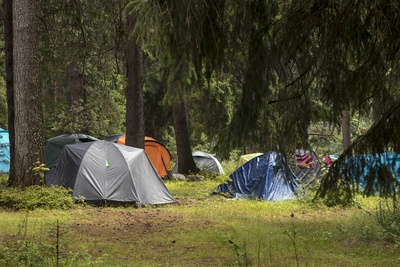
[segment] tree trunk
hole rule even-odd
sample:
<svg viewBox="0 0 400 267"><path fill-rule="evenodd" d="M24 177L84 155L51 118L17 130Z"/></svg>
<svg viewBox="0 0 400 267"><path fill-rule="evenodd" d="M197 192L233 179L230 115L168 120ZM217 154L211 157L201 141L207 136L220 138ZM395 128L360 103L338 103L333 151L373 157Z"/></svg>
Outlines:
<svg viewBox="0 0 400 267"><path fill-rule="evenodd" d="M12 18L13 20L12 11L12 0L3 0L4 24L4 28L5 36L4 40L5 44L5 60L6 82L7 105L8 109L8 129L9 133L10 155L10 163L9 180L8 178L9 185L13 185L15 180L14 155L15 140L14 117L14 102L13 79L13 33Z"/></svg>
<svg viewBox="0 0 400 267"><path fill-rule="evenodd" d="M40 177L34 175L33 168L37 162L43 163L43 125L42 102L41 92L39 86L39 70L38 37L38 18L37 14L38 2L35 0L13 0L13 41L14 55L13 59L14 67L13 79L14 83L14 97L15 117L14 121L15 133L14 161L15 179L15 186L24 187L35 184L41 184Z"/></svg>
<svg viewBox="0 0 400 267"><path fill-rule="evenodd" d="M342 110L342 121L341 126L342 130L342 134L343 150L346 150L351 144L350 125L350 115L349 108L346 108Z"/></svg>
<svg viewBox="0 0 400 267"><path fill-rule="evenodd" d="M124 48L126 68L126 76L127 80L126 93L126 145L140 148L144 148L144 138L145 134L144 123L144 111L143 88L143 57L141 49L136 43L135 39L131 35L133 29L136 23L137 15L135 14L128 14L126 20L126 29L124 43Z"/></svg>
<svg viewBox="0 0 400 267"><path fill-rule="evenodd" d="M188 128L186 116L186 112L184 102L181 103L173 107L173 120L176 142L178 158L178 173L184 174L188 174L197 173L198 169L195 163L193 158L190 144Z"/></svg>

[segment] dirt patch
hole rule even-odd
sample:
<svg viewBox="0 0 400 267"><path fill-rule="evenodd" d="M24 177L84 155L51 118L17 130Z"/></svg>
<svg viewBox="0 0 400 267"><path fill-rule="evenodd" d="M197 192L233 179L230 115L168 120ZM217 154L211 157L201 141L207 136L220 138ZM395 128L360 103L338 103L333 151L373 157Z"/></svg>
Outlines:
<svg viewBox="0 0 400 267"><path fill-rule="evenodd" d="M101 208L93 211L89 211L89 217L91 212L94 216L87 222L78 221L74 223L75 231L78 233L90 236L95 236L99 238L103 237L107 238L111 235L115 239L131 239L134 237L139 237L144 234L154 232L168 231L171 226L181 219L179 215L172 215L167 212L156 209L137 210L127 211L129 210L107 209L101 209Z"/></svg>

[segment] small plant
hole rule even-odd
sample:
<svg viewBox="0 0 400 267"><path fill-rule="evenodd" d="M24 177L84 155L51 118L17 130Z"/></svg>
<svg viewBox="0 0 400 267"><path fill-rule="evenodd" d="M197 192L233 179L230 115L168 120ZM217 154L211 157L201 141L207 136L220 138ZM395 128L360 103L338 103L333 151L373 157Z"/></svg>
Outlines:
<svg viewBox="0 0 400 267"><path fill-rule="evenodd" d="M36 161L34 168L33 166L32 170L35 176L39 176L40 180L39 179L40 184L44 184L45 172L49 171L50 169L46 167L44 163L40 163L39 160L37 163Z"/></svg>
<svg viewBox="0 0 400 267"><path fill-rule="evenodd" d="M294 252L296 260L297 267L299 267L299 257L297 249L297 230L294 221L292 220L291 224L291 228L289 229L286 228L280 220L280 222L282 227L284 228L284 232L290 239L294 249ZM291 217L293 220L295 216L292 212Z"/></svg>
<svg viewBox="0 0 400 267"><path fill-rule="evenodd" d="M235 257L235 262L232 266L245 267L252 266L252 261L250 255L247 250L247 246L245 241L243 244L241 244L235 243L233 240L229 239L229 242L231 246L235 253L236 259Z"/></svg>

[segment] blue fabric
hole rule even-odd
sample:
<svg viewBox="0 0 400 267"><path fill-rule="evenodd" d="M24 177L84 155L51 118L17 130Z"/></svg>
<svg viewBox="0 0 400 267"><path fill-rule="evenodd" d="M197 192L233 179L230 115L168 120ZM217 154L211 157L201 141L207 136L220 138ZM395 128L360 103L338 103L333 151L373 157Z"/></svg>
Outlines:
<svg viewBox="0 0 400 267"><path fill-rule="evenodd" d="M345 163L341 166L342 174L347 175L351 182L358 183L362 188L366 188L367 184L368 177L374 177L374 183L377 182L379 172L382 171L382 167L386 167L388 171L390 171L392 175L396 180L400 182L400 155L394 152L383 152L385 153L371 154L363 154L355 155L345 161Z"/></svg>
<svg viewBox="0 0 400 267"><path fill-rule="evenodd" d="M10 166L10 151L9 136L9 132L6 130L0 128L0 173L4 173L9 174Z"/></svg>
<svg viewBox="0 0 400 267"><path fill-rule="evenodd" d="M249 198L262 199L266 201L276 201L296 198L295 190L297 186L295 174L287 164L284 158L281 154L274 152L267 152L265 154L255 157L240 167L230 175L231 181L227 184L222 184L216 189L216 193L229 193L231 196L239 198Z"/></svg>

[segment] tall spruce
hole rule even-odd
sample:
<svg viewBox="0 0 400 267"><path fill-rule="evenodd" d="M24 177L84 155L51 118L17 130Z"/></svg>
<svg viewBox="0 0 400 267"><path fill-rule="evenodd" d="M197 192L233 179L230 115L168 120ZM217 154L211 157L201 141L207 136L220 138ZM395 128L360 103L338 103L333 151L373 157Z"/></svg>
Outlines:
<svg viewBox="0 0 400 267"><path fill-rule="evenodd" d="M361 136L350 145L346 140L347 147L324 180L319 193L320 197L329 196L333 198L350 200L354 189L353 184L360 182L352 179L360 175L350 175L345 166L348 158L355 155L368 153L374 155L387 151L400 152L397 145L400 139L398 132L398 114L400 70L399 65L400 29L399 14L400 6L397 1L313 1L307 4L302 1L293 1L285 7L285 13L289 15L282 21L283 37L282 47L287 51L290 46L292 62L311 62L302 66L298 63L295 69L299 77L310 77L318 90L324 104L330 107L331 113L331 121L340 125L342 111L347 111L351 114L356 111L362 114L369 114L372 108L379 109L386 105L381 114L375 114L375 123L365 135ZM379 192L383 195L393 194L390 188L396 187L396 181L387 176L386 172L371 172L377 174L377 180L373 174L367 178L365 194ZM368 163L360 158L359 162L367 169L372 170L380 165L378 157L372 162ZM389 94L393 98L387 102Z"/></svg>
<svg viewBox="0 0 400 267"><path fill-rule="evenodd" d="M169 68L167 91L163 101L173 107L174 128L176 137L179 166L180 170L186 173L194 171L195 164L191 154L191 147L189 141L189 135L184 104L184 98L190 95L202 85L203 76L210 77L214 66L218 65L223 51L220 42L225 40L221 38L224 33L223 29L216 27L223 25L220 21L222 18L218 12L223 11L224 1L210 1L181 0L177 1L132 1L132 6L138 13L138 23L135 31L143 41L145 50L153 51L162 68Z"/></svg>
<svg viewBox="0 0 400 267"><path fill-rule="evenodd" d="M14 119L15 135L15 157L12 162L15 173L14 185L21 187L42 183L39 176L36 176L32 169L38 162L43 163L43 125L42 100L39 82L39 63L38 22L38 2L33 0L17 0L13 2L13 43L14 53L13 62L14 72L13 72L15 120Z"/></svg>

